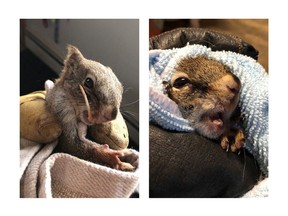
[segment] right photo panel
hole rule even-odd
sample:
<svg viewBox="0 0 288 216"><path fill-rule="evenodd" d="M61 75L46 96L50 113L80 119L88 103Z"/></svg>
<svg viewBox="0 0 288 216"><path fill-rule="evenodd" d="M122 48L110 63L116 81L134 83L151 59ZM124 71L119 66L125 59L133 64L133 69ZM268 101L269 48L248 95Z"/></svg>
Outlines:
<svg viewBox="0 0 288 216"><path fill-rule="evenodd" d="M269 134L268 109L269 105L268 90L269 71L268 58L268 19L149 19L149 198L219 198L268 197L268 179L269 175L268 162L268 140Z"/></svg>

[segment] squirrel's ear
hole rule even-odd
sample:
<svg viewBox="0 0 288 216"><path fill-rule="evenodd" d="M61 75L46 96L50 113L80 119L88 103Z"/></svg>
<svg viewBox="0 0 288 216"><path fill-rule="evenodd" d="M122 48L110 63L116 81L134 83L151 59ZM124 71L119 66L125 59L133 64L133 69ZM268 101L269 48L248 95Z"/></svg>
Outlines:
<svg viewBox="0 0 288 216"><path fill-rule="evenodd" d="M70 45L68 45L67 50L68 50L66 58L64 63L65 65L65 67L72 68L77 64L84 58L80 51L74 46Z"/></svg>
<svg viewBox="0 0 288 216"><path fill-rule="evenodd" d="M67 54L66 58L64 61L64 67L62 71L63 74L61 79L62 81L68 76L72 76L76 70L75 70L79 65L80 63L84 58L80 51L75 47L71 45L68 45L67 50L68 51Z"/></svg>

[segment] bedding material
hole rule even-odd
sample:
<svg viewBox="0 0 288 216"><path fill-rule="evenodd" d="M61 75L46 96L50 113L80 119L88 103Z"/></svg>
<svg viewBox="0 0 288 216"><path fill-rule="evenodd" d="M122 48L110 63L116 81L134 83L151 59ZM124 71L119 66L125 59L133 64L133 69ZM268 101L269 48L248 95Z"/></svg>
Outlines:
<svg viewBox="0 0 288 216"><path fill-rule="evenodd" d="M108 167L92 163L64 153L52 153L57 144L57 141L47 144L41 144L30 141L26 139L20 139L20 197L24 198L105 198L130 197L132 193L136 190L138 183L138 169L134 172L126 172L112 169Z"/></svg>

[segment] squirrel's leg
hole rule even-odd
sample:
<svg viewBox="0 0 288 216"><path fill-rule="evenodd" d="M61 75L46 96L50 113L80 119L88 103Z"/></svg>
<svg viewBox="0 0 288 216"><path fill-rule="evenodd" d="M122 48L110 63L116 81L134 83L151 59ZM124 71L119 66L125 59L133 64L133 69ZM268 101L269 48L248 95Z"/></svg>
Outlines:
<svg viewBox="0 0 288 216"><path fill-rule="evenodd" d="M87 127L88 126L81 122L79 123L78 124L78 134L79 138L83 143L84 144L86 149L93 152L93 156L94 155L96 160L108 165L114 169L131 171L135 169L130 163L131 161L132 163L137 165L138 163L138 155L139 154L135 155L137 153L127 150L128 149L122 150L118 150L118 151L111 149L110 149L108 144L99 144L90 140L86 138L87 131ZM121 162L120 158L124 160L125 160L125 158L131 159L128 157L132 157L131 160L127 160L127 162ZM135 158L137 155L137 159L135 163ZM130 155L134 155L134 157L132 156Z"/></svg>

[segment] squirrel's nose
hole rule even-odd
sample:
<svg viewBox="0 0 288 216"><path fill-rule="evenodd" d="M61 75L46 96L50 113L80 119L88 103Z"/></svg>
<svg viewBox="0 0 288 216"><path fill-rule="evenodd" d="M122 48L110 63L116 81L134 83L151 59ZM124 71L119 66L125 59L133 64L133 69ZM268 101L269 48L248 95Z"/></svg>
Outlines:
<svg viewBox="0 0 288 216"><path fill-rule="evenodd" d="M111 106L107 106L106 109L104 108L105 109L104 112L103 118L107 121L110 121L115 119L118 113L118 109L115 107Z"/></svg>
<svg viewBox="0 0 288 216"><path fill-rule="evenodd" d="M237 77L233 74L230 75L232 76L230 76L225 80L225 84L227 88L231 93L238 94L241 88L241 84L239 78Z"/></svg>
<svg viewBox="0 0 288 216"><path fill-rule="evenodd" d="M111 113L111 118L113 121L116 117L118 113L118 109L114 107Z"/></svg>
<svg viewBox="0 0 288 216"><path fill-rule="evenodd" d="M235 83L231 83L233 84L226 85L227 89L232 93L236 95L237 94L239 93L240 89L240 85L239 85Z"/></svg>
<svg viewBox="0 0 288 216"><path fill-rule="evenodd" d="M228 74L221 79L221 84L222 84L220 88L222 89L221 92L222 98L224 95L224 100L226 105L231 108L227 108L228 110L233 109L233 108L238 101L239 99L239 95L241 88L241 83L238 77L231 73L232 74Z"/></svg>

